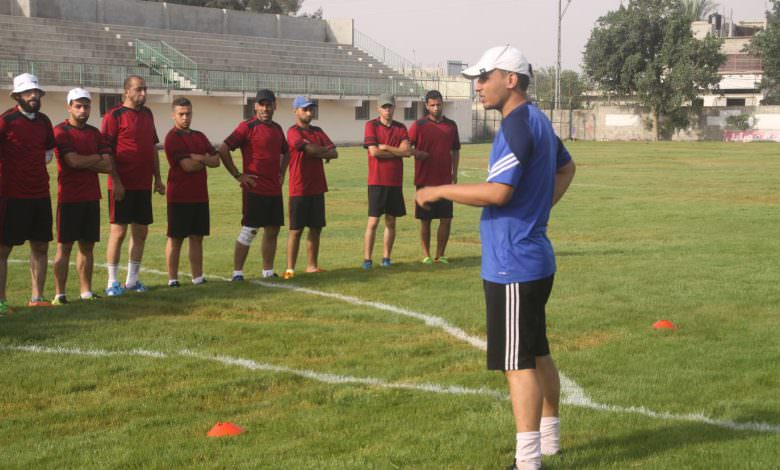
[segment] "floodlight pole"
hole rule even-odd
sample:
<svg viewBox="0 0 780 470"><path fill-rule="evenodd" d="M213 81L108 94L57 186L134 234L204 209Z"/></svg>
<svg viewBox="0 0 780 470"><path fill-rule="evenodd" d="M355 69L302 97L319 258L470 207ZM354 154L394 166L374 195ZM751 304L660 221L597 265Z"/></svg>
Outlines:
<svg viewBox="0 0 780 470"><path fill-rule="evenodd" d="M562 0L558 0L558 11L557 34L557 64L555 78L554 108L556 111L560 108L561 80L561 52L562 20L572 0L567 0L565 8L562 8Z"/></svg>

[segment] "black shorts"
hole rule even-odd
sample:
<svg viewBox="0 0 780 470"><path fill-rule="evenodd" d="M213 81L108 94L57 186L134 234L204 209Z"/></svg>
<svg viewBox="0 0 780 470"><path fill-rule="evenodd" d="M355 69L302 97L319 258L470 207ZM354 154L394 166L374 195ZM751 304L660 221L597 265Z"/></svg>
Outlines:
<svg viewBox="0 0 780 470"><path fill-rule="evenodd" d="M423 220L444 219L451 219L453 216L453 205L452 201L444 199L440 200L429 204L430 210L425 209L415 202L415 218ZM417 186L418 190L425 186Z"/></svg>
<svg viewBox="0 0 780 470"><path fill-rule="evenodd" d="M550 277L533 281L508 284L499 284L483 280L487 311L487 365L489 370L516 370L537 368L535 358L551 354L546 333L546 323L545 306L551 292L554 275Z"/></svg>
<svg viewBox="0 0 780 470"><path fill-rule="evenodd" d="M52 217L51 198L32 199L0 198L0 216L2 231L2 243L7 246L22 245L26 241L48 242L53 240L52 231L53 215Z"/></svg>
<svg viewBox="0 0 780 470"><path fill-rule="evenodd" d="M305 227L314 228L321 228L326 226L324 193L317 195L295 196L289 197L289 216L290 224L289 228L292 230L299 230Z"/></svg>
<svg viewBox="0 0 780 470"><path fill-rule="evenodd" d="M368 217L378 217L384 214L399 217L406 215L406 211L402 188L399 186L386 186L368 185L368 198L369 204Z"/></svg>
<svg viewBox="0 0 780 470"><path fill-rule="evenodd" d="M167 237L181 239L191 236L208 236L210 232L210 215L208 202L200 203L168 203L167 208L167 218L168 220Z"/></svg>
<svg viewBox="0 0 780 470"><path fill-rule="evenodd" d="M275 227L280 227L284 225L283 203L281 195L277 196L266 196L244 191L243 196L243 209L242 226L255 228L268 226Z"/></svg>
<svg viewBox="0 0 780 470"><path fill-rule="evenodd" d="M59 243L72 243L77 241L81 242L90 243L98 242L100 239L100 215L99 200L92 201L63 203L58 204L57 215L57 238Z"/></svg>
<svg viewBox="0 0 780 470"><path fill-rule="evenodd" d="M115 201L113 191L109 191L108 196L109 206L110 224L130 224L149 225L153 223L153 216L151 200L151 190L125 190L124 198L120 201Z"/></svg>

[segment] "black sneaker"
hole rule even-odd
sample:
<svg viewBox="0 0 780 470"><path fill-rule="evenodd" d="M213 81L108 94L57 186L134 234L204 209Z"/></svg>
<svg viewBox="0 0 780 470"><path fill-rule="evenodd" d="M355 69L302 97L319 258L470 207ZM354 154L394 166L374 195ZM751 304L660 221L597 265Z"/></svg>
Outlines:
<svg viewBox="0 0 780 470"><path fill-rule="evenodd" d="M181 287L181 286L178 280L172 280L174 281L169 281L168 286L169 287L176 288Z"/></svg>

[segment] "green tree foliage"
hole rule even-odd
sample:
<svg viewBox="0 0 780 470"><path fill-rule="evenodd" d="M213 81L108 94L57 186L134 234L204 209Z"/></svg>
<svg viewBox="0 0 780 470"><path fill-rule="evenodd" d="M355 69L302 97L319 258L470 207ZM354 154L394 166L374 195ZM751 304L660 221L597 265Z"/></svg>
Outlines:
<svg viewBox="0 0 780 470"><path fill-rule="evenodd" d="M762 87L766 97L765 102L775 104L780 102L780 1L774 0L772 3L772 9L767 12L767 28L757 33L752 39L748 47L748 52L762 59L763 69Z"/></svg>
<svg viewBox="0 0 780 470"><path fill-rule="evenodd" d="M685 13L685 14L689 21L706 20L709 15L717 12L718 5L719 4L711 0L681 0Z"/></svg>
<svg viewBox="0 0 780 470"><path fill-rule="evenodd" d="M719 82L718 68L726 59L720 52L720 40L711 36L702 41L694 38L682 4L679 0L630 0L629 4L609 13L598 20L587 43L584 55L585 74L605 92L626 96L633 96L652 113L652 125L657 139L670 136L675 130L688 128L696 97L704 90L716 86Z"/></svg>
<svg viewBox="0 0 780 470"><path fill-rule="evenodd" d="M165 1L171 3L194 6L229 9L243 11L251 11L263 13L294 15L299 11L303 3L303 0L148 0L159 2Z"/></svg>
<svg viewBox="0 0 780 470"><path fill-rule="evenodd" d="M584 93L589 90L587 79L585 76L571 70L562 70L561 75L561 106L568 109L571 103L571 108L581 108L584 101ZM531 81L530 93L535 101L544 108L550 108L554 99L555 77L555 67L549 67L538 70L534 70L534 76Z"/></svg>

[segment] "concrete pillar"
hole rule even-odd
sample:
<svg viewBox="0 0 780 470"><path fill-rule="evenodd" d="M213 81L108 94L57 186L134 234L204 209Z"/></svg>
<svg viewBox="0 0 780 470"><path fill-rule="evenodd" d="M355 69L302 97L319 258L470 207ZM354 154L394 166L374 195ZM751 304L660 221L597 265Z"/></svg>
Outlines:
<svg viewBox="0 0 780 470"><path fill-rule="evenodd" d="M276 27L275 36L276 38L281 39L282 37L281 16L282 15L277 14L276 17Z"/></svg>
<svg viewBox="0 0 780 470"><path fill-rule="evenodd" d="M222 11L223 15L222 18L222 22L221 33L224 34L228 34L229 32L229 21L228 10L223 8Z"/></svg>
<svg viewBox="0 0 780 470"><path fill-rule="evenodd" d="M105 7L104 0L96 0L96 19L97 23L101 23L101 24L105 22Z"/></svg>
<svg viewBox="0 0 780 470"><path fill-rule="evenodd" d="M169 30L170 28L170 17L167 2L163 2L162 5L162 9L163 23L164 29Z"/></svg>

